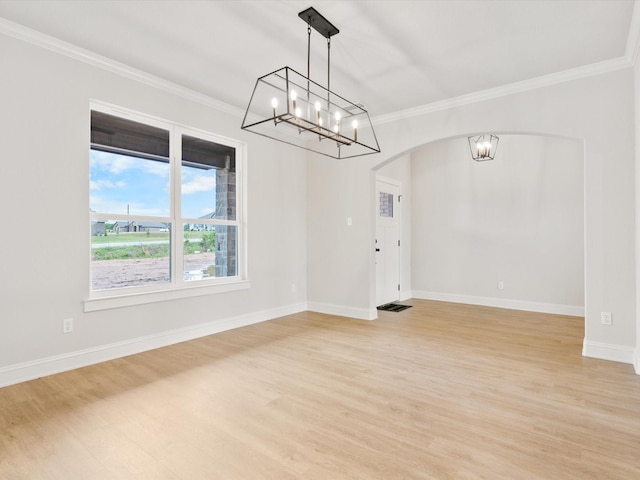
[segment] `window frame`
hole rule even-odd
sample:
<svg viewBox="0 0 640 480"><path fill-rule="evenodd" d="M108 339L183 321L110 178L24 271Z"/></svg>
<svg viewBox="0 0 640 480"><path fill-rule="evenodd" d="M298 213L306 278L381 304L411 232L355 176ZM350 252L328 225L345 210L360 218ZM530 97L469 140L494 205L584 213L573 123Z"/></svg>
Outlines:
<svg viewBox="0 0 640 480"><path fill-rule="evenodd" d="M84 301L84 311L92 311L189 297L248 289L250 285L247 276L247 270L246 179L246 144L240 141L164 119L98 101L91 100L89 112L96 111L128 120L163 129L169 131L169 217L162 217L138 215L123 215L92 212L90 208L90 195L87 200L89 215L89 242L88 251L89 261L88 296ZM184 279L184 223L193 223L194 218L182 216L181 172L182 164L182 135L189 136L235 148L236 198L236 211L235 220L211 219L197 219L199 223L236 226L237 230L236 263L236 276L206 278L188 281ZM168 283L145 286L135 286L96 290L92 290L91 261L91 226L93 222L106 220L128 220L162 222L170 223L170 265L171 277ZM91 151L91 141L87 152Z"/></svg>

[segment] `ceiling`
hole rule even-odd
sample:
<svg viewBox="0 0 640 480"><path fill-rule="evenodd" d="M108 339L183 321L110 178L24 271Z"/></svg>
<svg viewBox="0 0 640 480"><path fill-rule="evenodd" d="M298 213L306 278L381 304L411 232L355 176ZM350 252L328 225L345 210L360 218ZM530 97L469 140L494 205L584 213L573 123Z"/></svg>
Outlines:
<svg viewBox="0 0 640 480"><path fill-rule="evenodd" d="M341 31L331 41L331 90L356 103L362 103L372 116L388 114L540 77L627 58L638 36L632 21L634 0L440 0L418 1L388 0L348 1L308 0L150 1L114 1L0 0L0 17L141 70L244 110L257 78L286 65L305 74L307 59L307 27L297 14L312 5ZM314 31L311 38L311 78L326 87L327 40Z"/></svg>

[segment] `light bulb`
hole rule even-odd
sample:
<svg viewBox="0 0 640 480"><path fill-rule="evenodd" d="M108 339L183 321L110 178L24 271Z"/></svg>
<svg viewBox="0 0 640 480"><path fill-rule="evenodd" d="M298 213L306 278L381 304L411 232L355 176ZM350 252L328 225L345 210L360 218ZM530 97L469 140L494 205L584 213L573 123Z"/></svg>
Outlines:
<svg viewBox="0 0 640 480"><path fill-rule="evenodd" d="M358 126L358 124L357 120L353 120L352 125L352 126L355 130Z"/></svg>
<svg viewBox="0 0 640 480"><path fill-rule="evenodd" d="M278 101L276 97L274 97L271 102L273 108L276 109L278 105Z"/></svg>
<svg viewBox="0 0 640 480"><path fill-rule="evenodd" d="M290 93L290 96L291 100L295 101L297 97L297 95L296 91L292 89Z"/></svg>
<svg viewBox="0 0 640 480"><path fill-rule="evenodd" d="M318 113L321 109L321 105L319 101L316 101L315 104L315 109Z"/></svg>
<svg viewBox="0 0 640 480"><path fill-rule="evenodd" d="M335 114L335 118L336 122L339 122L341 117L341 115L339 111L338 110Z"/></svg>

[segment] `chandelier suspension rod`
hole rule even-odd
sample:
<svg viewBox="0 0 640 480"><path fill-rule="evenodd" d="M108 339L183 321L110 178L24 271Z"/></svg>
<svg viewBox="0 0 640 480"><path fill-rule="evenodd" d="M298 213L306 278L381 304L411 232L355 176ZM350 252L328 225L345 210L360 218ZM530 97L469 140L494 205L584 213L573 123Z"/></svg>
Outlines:
<svg viewBox="0 0 640 480"><path fill-rule="evenodd" d="M311 18L309 15L307 25L308 23L308 37L307 60L307 104L309 103L310 93L310 53L311 31L312 33L311 26ZM309 115L309 112L306 113ZM308 108L309 110L309 105Z"/></svg>
<svg viewBox="0 0 640 480"><path fill-rule="evenodd" d="M331 39L330 35L327 39L327 52L328 50L327 59L327 102L328 122L328 126L330 123L330 108L331 104L330 99L330 51Z"/></svg>

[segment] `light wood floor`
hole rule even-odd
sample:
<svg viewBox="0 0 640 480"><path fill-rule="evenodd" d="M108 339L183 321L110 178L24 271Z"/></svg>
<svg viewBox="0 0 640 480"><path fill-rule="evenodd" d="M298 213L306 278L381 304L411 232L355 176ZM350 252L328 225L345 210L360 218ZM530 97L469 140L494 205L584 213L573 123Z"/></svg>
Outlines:
<svg viewBox="0 0 640 480"><path fill-rule="evenodd" d="M370 322L310 313L303 313L83 369L0 389L0 479L188 479L511 479L640 480L640 376L635 375L631 366L581 357L583 319L415 300L414 307L401 313L381 312L378 321Z"/></svg>

